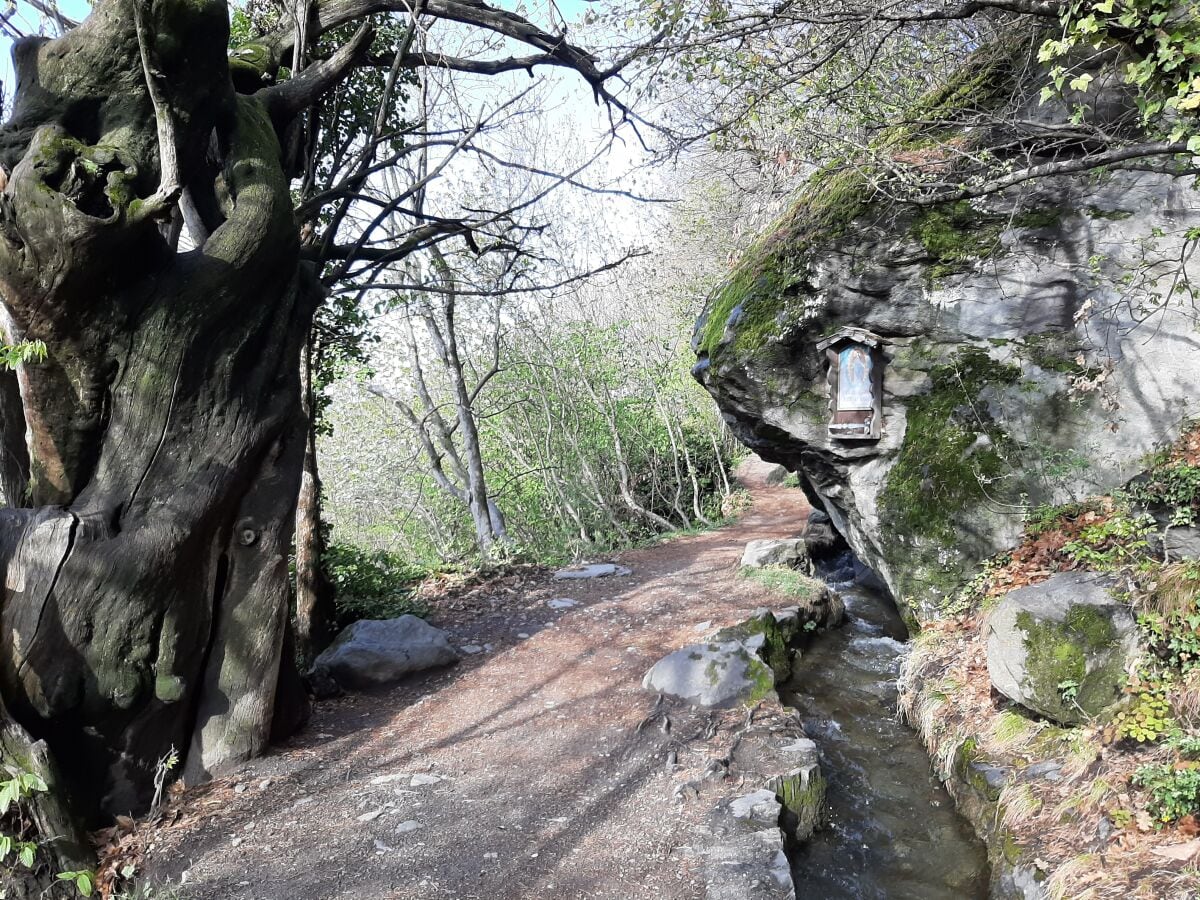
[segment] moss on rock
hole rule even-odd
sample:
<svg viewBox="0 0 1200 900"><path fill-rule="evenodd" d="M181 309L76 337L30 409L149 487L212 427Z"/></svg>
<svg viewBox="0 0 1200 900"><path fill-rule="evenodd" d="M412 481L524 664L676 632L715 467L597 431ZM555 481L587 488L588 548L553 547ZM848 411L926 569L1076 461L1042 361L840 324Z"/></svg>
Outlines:
<svg viewBox="0 0 1200 900"><path fill-rule="evenodd" d="M952 78L916 103L902 122L886 129L875 138L865 159L837 160L812 174L790 208L742 254L732 270L710 297L695 337L697 354L715 357L725 343L738 354L754 353L786 326L817 319L824 303L806 283L815 251L836 243L852 226L876 207L877 185L887 172L880 162L953 141L970 143L962 132L980 113L994 108L1010 97L1013 83L1030 46L1022 35L981 48ZM934 207L921 214L919 229L942 267L960 267L971 256L984 255L996 246L1002 220L978 212L965 202ZM890 204L880 204L879 216L895 217ZM971 233L986 218L989 234Z"/></svg>
<svg viewBox="0 0 1200 900"><path fill-rule="evenodd" d="M787 679L791 672L791 656L786 637L772 613L764 610L742 623L720 630L713 639L720 642L738 641L744 643L760 635L762 636L761 644L755 648L758 658L768 666L773 677L767 690L774 689L775 679L782 681ZM758 673L748 668L748 677L755 678ZM751 640L751 644L759 642Z"/></svg>
<svg viewBox="0 0 1200 900"><path fill-rule="evenodd" d="M787 830L794 840L803 841L809 838L815 830L823 824L827 784L819 765L813 764L793 770L784 775L774 777L767 784L768 789L774 790L786 812Z"/></svg>
<svg viewBox="0 0 1200 900"><path fill-rule="evenodd" d="M909 402L903 443L880 499L881 513L888 528L894 532L945 544L956 540L955 515L985 499L983 485L998 478L1009 469L1002 454L1010 439L996 427L979 401L983 390L990 385L1011 385L1020 380L1020 368L995 361L982 349L969 347L960 351L950 362L930 369L932 391Z"/></svg>
<svg viewBox="0 0 1200 900"><path fill-rule="evenodd" d="M1039 621L1026 611L1017 615L1017 626L1026 633L1026 676L1033 694L1044 708L1039 710L1057 721L1071 723L1083 716L1100 715L1115 701L1114 687L1121 682L1123 656L1110 652L1119 637L1111 619L1092 605L1072 605L1063 622Z"/></svg>
<svg viewBox="0 0 1200 900"><path fill-rule="evenodd" d="M1000 236L1007 224L1006 217L980 211L965 200L923 210L913 225L912 232L934 261L928 270L929 277L937 279L966 270L973 260L985 258L995 255L1000 247Z"/></svg>

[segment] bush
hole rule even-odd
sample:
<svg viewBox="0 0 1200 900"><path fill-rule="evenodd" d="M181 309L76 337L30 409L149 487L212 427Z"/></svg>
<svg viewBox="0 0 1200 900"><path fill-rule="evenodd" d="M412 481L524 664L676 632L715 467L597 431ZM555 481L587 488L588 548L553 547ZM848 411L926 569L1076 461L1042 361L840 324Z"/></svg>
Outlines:
<svg viewBox="0 0 1200 900"><path fill-rule="evenodd" d="M411 565L395 554L382 550L367 550L350 544L330 543L322 558L322 566L336 593L337 627L341 628L360 619L387 619L406 614L424 616L428 614L428 608L414 597L415 588L428 573L424 570Z"/></svg>
<svg viewBox="0 0 1200 900"><path fill-rule="evenodd" d="M1200 813L1200 767L1193 763L1178 763L1174 765L1166 764L1151 764L1140 767L1133 777L1133 783L1146 789L1152 795L1147 809L1159 823L1168 824L1191 814Z"/></svg>

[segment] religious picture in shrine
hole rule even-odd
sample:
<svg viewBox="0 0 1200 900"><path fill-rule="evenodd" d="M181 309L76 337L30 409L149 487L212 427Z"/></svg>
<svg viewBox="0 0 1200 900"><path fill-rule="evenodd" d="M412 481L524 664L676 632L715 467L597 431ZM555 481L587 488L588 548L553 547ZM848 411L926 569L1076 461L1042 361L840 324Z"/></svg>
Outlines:
<svg viewBox="0 0 1200 900"><path fill-rule="evenodd" d="M882 339L862 328L844 328L816 345L825 355L830 396L828 432L831 438L842 440L878 440L882 433L882 384L883 372Z"/></svg>

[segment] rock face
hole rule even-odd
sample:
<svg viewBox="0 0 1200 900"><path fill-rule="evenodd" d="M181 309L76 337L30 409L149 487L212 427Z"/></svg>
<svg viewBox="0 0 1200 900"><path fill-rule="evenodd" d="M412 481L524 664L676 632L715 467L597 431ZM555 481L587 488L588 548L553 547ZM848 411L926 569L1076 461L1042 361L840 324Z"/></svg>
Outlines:
<svg viewBox="0 0 1200 900"><path fill-rule="evenodd" d="M747 542L740 564L744 567L753 568L761 568L769 566L783 566L791 568L807 568L809 560L805 542L801 539L761 539Z"/></svg>
<svg viewBox="0 0 1200 900"><path fill-rule="evenodd" d="M821 511L815 509L810 515L802 536L806 549L807 554L810 560L824 560L831 559L844 549L844 544L835 530L828 515Z"/></svg>
<svg viewBox="0 0 1200 900"><path fill-rule="evenodd" d="M360 689L392 683L412 673L453 663L459 660L459 654L451 645L445 632L430 625L416 616L406 615L391 620L360 620L345 628L330 646L315 660L313 672L333 678L343 688Z"/></svg>
<svg viewBox="0 0 1200 900"><path fill-rule="evenodd" d="M1030 710L1065 725L1074 725L1102 715L1120 698L1126 667L1136 652L1136 624L1128 606L1112 597L1110 578L1092 573L1063 573L1043 583L1015 590L1006 595L988 617L986 628L988 669L994 689Z"/></svg>
<svg viewBox="0 0 1200 900"><path fill-rule="evenodd" d="M881 575L907 614L936 617L942 601L977 572L980 561L1016 544L1024 508L1108 492L1135 476L1147 451L1178 436L1181 424L1200 401L1200 343L1187 302L1160 300L1180 271L1200 279L1200 257L1180 253L1183 232L1200 225L1200 197L1185 180L1143 171L1051 178L1022 184L1019 191L922 209L872 202L868 181L852 171L831 170L816 175L776 226L747 251L708 302L695 332L696 377L713 396L739 439L764 459L800 473L805 491L862 560ZM864 328L880 339L882 433L878 440L852 441L831 437L827 354L816 347L826 336L848 327ZM1070 113L1037 103L1044 73L1035 72L1028 86L1015 86L1015 120L1041 121ZM1150 245L1150 268L1141 253Z"/></svg>

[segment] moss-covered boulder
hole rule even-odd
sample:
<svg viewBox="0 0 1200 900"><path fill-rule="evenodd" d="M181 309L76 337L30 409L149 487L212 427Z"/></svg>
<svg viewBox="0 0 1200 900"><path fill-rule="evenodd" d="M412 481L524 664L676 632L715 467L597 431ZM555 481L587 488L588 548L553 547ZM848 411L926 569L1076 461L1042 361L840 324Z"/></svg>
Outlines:
<svg viewBox="0 0 1200 900"><path fill-rule="evenodd" d="M679 698L694 705L706 707L724 707L742 704L753 705L774 693L776 684L787 679L791 672L791 651L788 645L800 634L799 611L793 607L785 611L781 623L769 609L758 609L744 622L722 629L703 642L685 647L662 658L647 673L643 680L644 689Z"/></svg>
<svg viewBox="0 0 1200 900"><path fill-rule="evenodd" d="M661 658L647 673L643 680L643 689L678 698L696 706L718 708L741 705L752 705L774 693L775 677L770 666L757 655L756 648L737 640L715 640L688 646Z"/></svg>
<svg viewBox="0 0 1200 900"><path fill-rule="evenodd" d="M995 690L1037 714L1067 726L1103 716L1121 697L1127 667L1136 653L1136 625L1128 605L1113 597L1111 578L1094 573L1071 572L1058 575L1043 583L1015 590L1006 595L989 616L986 624L988 672Z"/></svg>
<svg viewBox="0 0 1200 900"><path fill-rule="evenodd" d="M933 124L889 130L871 150L890 164L874 171L870 160L842 161L814 174L779 220L746 250L706 303L694 334L695 376L715 399L738 438L762 457L799 473L803 489L860 558L882 577L911 621L938 617L986 559L1016 546L1029 508L1110 492L1138 473L1145 453L1174 438L1200 403L1200 353L1189 301L1167 301L1172 278L1200 279L1200 257L1187 252L1188 232L1200 226L1200 195L1188 180L1157 173L1121 171L1040 179L986 198L921 207L898 204L885 179L934 147L1017 146L1036 154L1037 133L1002 135L990 130L1071 117L1069 107L1039 103L1046 72L997 51L965 71L972 88L934 100L915 120ZM876 335L882 375L882 433L878 440L845 440L829 432L831 391L823 339L852 326ZM1105 107L1120 111L1119 99L1105 96Z"/></svg>

